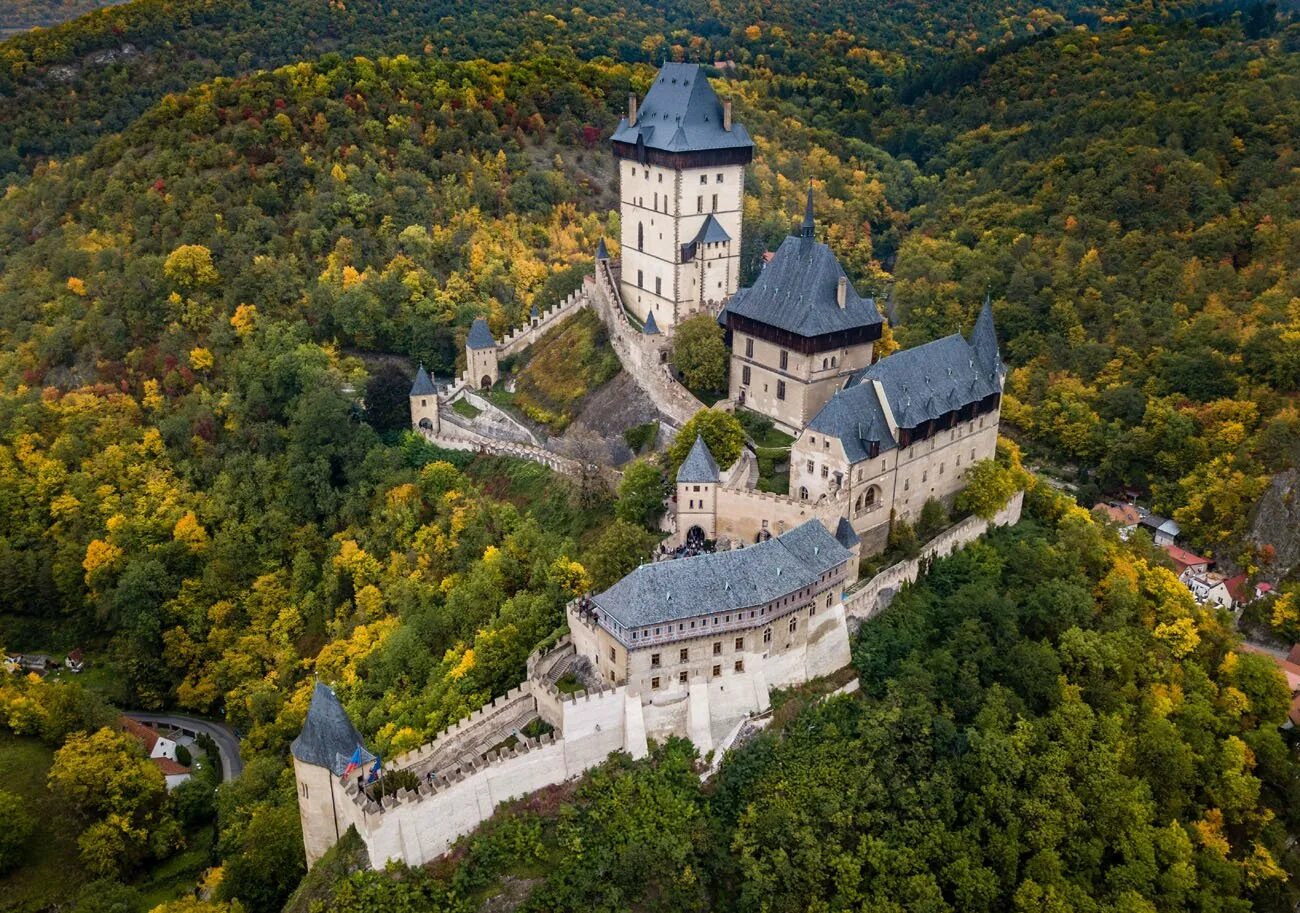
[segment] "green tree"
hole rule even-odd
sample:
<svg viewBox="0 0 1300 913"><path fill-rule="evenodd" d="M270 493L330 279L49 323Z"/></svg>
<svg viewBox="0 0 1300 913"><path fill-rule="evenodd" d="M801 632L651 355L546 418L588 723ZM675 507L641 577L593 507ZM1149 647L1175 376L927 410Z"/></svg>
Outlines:
<svg viewBox="0 0 1300 913"><path fill-rule="evenodd" d="M732 414L713 409L701 409L685 423L667 452L668 476L672 479L692 447L697 436L703 439L721 470L730 467L740 455L745 441L745 432L738 419Z"/></svg>
<svg viewBox="0 0 1300 913"><path fill-rule="evenodd" d="M583 563L590 575L594 591L606 589L648 559L660 538L640 526L620 518L609 524L592 546Z"/></svg>
<svg viewBox="0 0 1300 913"><path fill-rule="evenodd" d="M702 395L724 391L727 380L728 352L724 342L722 329L711 314L699 313L679 323L673 335L673 362L687 388L698 395Z"/></svg>
<svg viewBox="0 0 1300 913"><path fill-rule="evenodd" d="M1002 465L993 459L985 459L970 465L965 474L965 486L956 497L955 506L958 511L970 513L986 520L991 520L1019 488L1017 474L1010 468Z"/></svg>
<svg viewBox="0 0 1300 913"><path fill-rule="evenodd" d="M187 244L177 248L170 253L164 263L164 275L172 282L180 288L187 291L209 286L217 282L219 276L214 264L211 252L206 246L195 244Z"/></svg>
<svg viewBox="0 0 1300 913"><path fill-rule="evenodd" d="M29 842L35 833L37 822L31 814L22 798L12 793L0 791L0 821L3 825L0 829L0 875L17 867L29 850Z"/></svg>
<svg viewBox="0 0 1300 913"><path fill-rule="evenodd" d="M305 873L299 815L295 804L260 805L253 811L236 852L226 858L224 875L219 892L221 900L237 900L252 913L273 913L280 910Z"/></svg>
<svg viewBox="0 0 1300 913"><path fill-rule="evenodd" d="M654 531L665 510L665 484L663 475L658 466L648 460L638 460L625 467L618 489L615 511L617 517L630 523L640 524Z"/></svg>

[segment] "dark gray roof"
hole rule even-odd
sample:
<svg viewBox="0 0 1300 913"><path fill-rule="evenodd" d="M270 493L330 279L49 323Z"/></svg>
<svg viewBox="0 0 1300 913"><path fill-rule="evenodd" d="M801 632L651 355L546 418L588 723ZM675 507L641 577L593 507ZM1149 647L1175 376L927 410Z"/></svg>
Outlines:
<svg viewBox="0 0 1300 913"><path fill-rule="evenodd" d="M845 549L850 549L860 542L860 538L846 517L840 517L835 534L835 538Z"/></svg>
<svg viewBox="0 0 1300 913"><path fill-rule="evenodd" d="M436 388L421 362L418 368L416 376L410 391L409 396L427 396L436 394Z"/></svg>
<svg viewBox="0 0 1300 913"><path fill-rule="evenodd" d="M847 459L852 463L866 459L871 442L878 441L880 453L890 450L897 445L890 431L884 411L872 384L864 383L836 392L808 423L808 430L825 434L839 439L844 447Z"/></svg>
<svg viewBox="0 0 1300 913"><path fill-rule="evenodd" d="M732 238L710 212L706 218L692 243L699 244L729 242Z"/></svg>
<svg viewBox="0 0 1300 913"><path fill-rule="evenodd" d="M783 241L771 261L763 269L753 286L738 291L727 304L724 313L733 313L807 338L880 324L882 320L873 300L860 297L850 283L847 289L845 308L840 308L837 301L838 281L845 274L832 251L826 246L809 237L790 236Z"/></svg>
<svg viewBox="0 0 1300 913"><path fill-rule="evenodd" d="M677 483L709 483L718 482L720 478L719 468L707 445L699 434L687 456L679 468L676 477Z"/></svg>
<svg viewBox="0 0 1300 913"><path fill-rule="evenodd" d="M814 583L822 574L851 559L851 553L832 536L818 520L813 519L783 535L746 548L642 565L604 592L593 597L594 603L624 626L630 628L758 606Z"/></svg>
<svg viewBox="0 0 1300 913"><path fill-rule="evenodd" d="M752 148L753 144L745 128L734 121L730 131L723 129L723 106L698 64L665 63L638 108L636 125L630 125L624 117L612 137L613 141L632 144L642 140L647 147L670 152L683 152L735 148Z"/></svg>
<svg viewBox="0 0 1300 913"><path fill-rule="evenodd" d="M877 441L882 452L896 447L873 381L878 381L898 427L911 428L1001 391L1003 373L990 306L986 302L968 343L959 333L892 354L855 374L843 390L837 391L809 423L807 429L840 438L850 463L866 459L871 441Z"/></svg>
<svg viewBox="0 0 1300 913"><path fill-rule="evenodd" d="M650 311L643 326L643 334L648 335L653 335L660 334L660 330L657 326L653 311Z"/></svg>
<svg viewBox="0 0 1300 913"><path fill-rule="evenodd" d="M595 255L595 260L608 260L609 256L604 237L602 236L599 240Z"/></svg>
<svg viewBox="0 0 1300 913"><path fill-rule="evenodd" d="M480 317L475 319L467 336L467 346L472 349L480 349L495 348L497 344L484 318Z"/></svg>
<svg viewBox="0 0 1300 913"><path fill-rule="evenodd" d="M362 739L332 690L324 684L318 681L315 686L307 716L301 731L290 747L292 755L300 761L341 773L336 767L338 757L348 758L362 743Z"/></svg>
<svg viewBox="0 0 1300 913"><path fill-rule="evenodd" d="M855 386L869 380L880 381L897 425L908 429L1001 391L1001 377L991 365L982 364L974 348L958 333L895 353L859 372L849 382Z"/></svg>
<svg viewBox="0 0 1300 913"><path fill-rule="evenodd" d="M534 303L530 309L530 317L535 318L539 317L541 312L537 305Z"/></svg>

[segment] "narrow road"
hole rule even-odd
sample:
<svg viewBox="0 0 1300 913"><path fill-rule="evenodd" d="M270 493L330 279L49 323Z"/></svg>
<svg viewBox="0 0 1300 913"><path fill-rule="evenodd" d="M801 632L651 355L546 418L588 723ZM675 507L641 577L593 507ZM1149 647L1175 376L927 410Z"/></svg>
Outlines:
<svg viewBox="0 0 1300 913"><path fill-rule="evenodd" d="M240 754L239 741L233 729L225 724L186 715L140 711L134 711L125 713L127 717L143 723L176 729L192 736L203 733L211 737L218 746L224 781L232 780L242 774L243 764Z"/></svg>

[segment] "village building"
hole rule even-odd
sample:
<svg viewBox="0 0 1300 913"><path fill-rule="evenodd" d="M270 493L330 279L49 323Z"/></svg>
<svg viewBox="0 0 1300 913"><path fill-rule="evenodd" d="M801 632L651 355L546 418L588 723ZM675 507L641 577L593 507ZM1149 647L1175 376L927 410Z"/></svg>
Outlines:
<svg viewBox="0 0 1300 913"><path fill-rule="evenodd" d="M1152 513L1145 513L1139 522L1139 526L1147 532L1152 538L1154 543L1158 548L1174 544L1181 534L1180 526L1174 521Z"/></svg>
<svg viewBox="0 0 1300 913"><path fill-rule="evenodd" d="M1211 561L1173 544L1168 544L1162 548L1173 563L1175 572L1180 578L1185 580L1191 576L1204 576L1209 570Z"/></svg>
<svg viewBox="0 0 1300 913"><path fill-rule="evenodd" d="M745 167L752 159L754 146L743 125L733 122L730 102L722 103L698 64L664 63L641 104L631 95L627 115L613 132L612 143L619 174L621 230L621 294L626 307L643 323L653 316L657 326L670 333L680 321L703 310L712 313L739 288Z"/></svg>
<svg viewBox="0 0 1300 913"><path fill-rule="evenodd" d="M147 756L163 775L167 791L171 791L191 778L191 769L178 759L178 743L173 739L164 736L151 727L125 716L120 716L117 721L119 730L135 738L141 745Z"/></svg>

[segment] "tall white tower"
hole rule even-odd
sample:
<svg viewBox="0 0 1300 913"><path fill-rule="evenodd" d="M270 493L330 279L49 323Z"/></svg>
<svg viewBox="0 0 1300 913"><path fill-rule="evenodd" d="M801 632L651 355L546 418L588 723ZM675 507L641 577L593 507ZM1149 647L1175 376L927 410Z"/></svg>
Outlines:
<svg viewBox="0 0 1300 913"><path fill-rule="evenodd" d="M641 105L630 95L628 113L611 138L620 176L621 254L621 292L625 305L643 322L653 312L657 326L670 335L678 322L701 310L715 311L738 288L744 189L744 168L753 158L753 145L745 128L732 120L730 102L722 103L697 64L665 63Z"/></svg>

